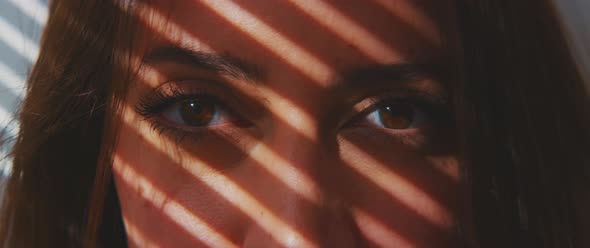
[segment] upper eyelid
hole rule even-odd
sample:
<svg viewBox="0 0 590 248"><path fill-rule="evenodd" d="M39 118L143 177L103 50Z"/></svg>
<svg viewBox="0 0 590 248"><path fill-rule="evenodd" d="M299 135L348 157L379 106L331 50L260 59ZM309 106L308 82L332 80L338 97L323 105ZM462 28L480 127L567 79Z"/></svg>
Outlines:
<svg viewBox="0 0 590 248"><path fill-rule="evenodd" d="M183 87L179 87L173 86L176 82L175 80L171 80L163 83L159 86L150 90L142 95L139 99L135 109L136 109L136 112L144 115L155 114L150 112L155 112L159 110L167 105L171 104L175 101L179 100L178 97L180 95L190 95L193 93L189 93ZM199 92L208 91L206 90L199 90ZM197 87L200 88L205 88L203 87Z"/></svg>
<svg viewBox="0 0 590 248"><path fill-rule="evenodd" d="M154 96L162 95L170 95L170 91L177 90L187 95L198 93L205 93L210 94L222 103L224 107L244 117L254 116L254 118L259 118L261 113L265 113L269 103L268 99L258 100L252 100L250 96L245 96L236 89L228 85L229 83L214 79L199 77L191 77L191 78L175 80L168 80L144 95L140 97L140 102L148 102L153 103ZM362 114L367 114L370 108L375 108L376 103L391 99L421 99L420 101L434 104L435 105L448 105L448 98L446 97L419 89L398 88L383 89L367 92L362 95L358 95L352 98L348 98L345 102L351 102L336 108L342 110L328 111L333 118L325 117L334 124L326 123L330 126L341 126L349 121L356 116ZM365 105L365 108L354 110L362 101L371 103ZM340 119L337 124L329 120L337 120ZM254 102L250 105L248 102ZM350 108L353 108L352 113Z"/></svg>
<svg viewBox="0 0 590 248"><path fill-rule="evenodd" d="M179 88L182 86L186 86L186 88L202 88L206 89L209 88L223 93L223 95L227 94L231 99L240 99L244 102L258 102L261 108L269 105L269 101L259 93L260 87L255 87L249 88L253 94L249 94L241 93L242 89L237 88L233 83L228 82L223 78L205 76L192 73L182 77L174 78L163 81L157 88L153 89L153 91L160 90L165 87L169 87L171 85L175 85Z"/></svg>
<svg viewBox="0 0 590 248"><path fill-rule="evenodd" d="M388 102L395 102L406 103L414 105L417 107L427 108L423 111L429 111L427 112L435 111L431 114L445 114L443 113L435 113L440 111L441 112L448 107L448 102L446 98L427 94L420 92L407 92L403 93L398 92L394 93L388 94L387 93L375 96L367 97L360 101L356 106L365 101L364 107L354 110L348 117L343 119L343 122L338 125L339 127L343 127L360 120Z"/></svg>
<svg viewBox="0 0 590 248"><path fill-rule="evenodd" d="M167 98L171 101L177 101L178 99L171 96L172 90L187 96L194 95L209 96L216 99L222 106L225 109L237 115L242 118L249 117L244 119L256 119L263 115L265 107L257 100L253 100L248 97L241 94L235 89L229 86L225 83L221 81L212 79L191 77L190 79L174 80L168 80L164 82L159 86L151 90L140 98L138 106L146 103L153 104L154 100L158 98L158 96Z"/></svg>
<svg viewBox="0 0 590 248"><path fill-rule="evenodd" d="M352 108L360 112L364 109L366 109L361 106L367 106L372 105L386 101L396 100L397 101L409 101L411 100L419 102L424 102L439 105L448 105L448 98L444 95L434 94L420 90L404 88L394 88L392 89L381 89L369 92L356 98L351 101ZM362 110L358 110L360 108Z"/></svg>

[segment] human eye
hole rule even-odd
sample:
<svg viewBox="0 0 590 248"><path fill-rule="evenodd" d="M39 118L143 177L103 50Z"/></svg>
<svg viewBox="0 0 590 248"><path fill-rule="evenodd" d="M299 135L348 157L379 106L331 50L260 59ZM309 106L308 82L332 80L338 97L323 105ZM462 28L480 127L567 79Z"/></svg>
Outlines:
<svg viewBox="0 0 590 248"><path fill-rule="evenodd" d="M371 134L377 134L381 137L385 136L399 140L403 143L418 147L427 146L440 141L441 134L450 132L451 126L451 112L447 103L446 99L440 97L421 94L408 93L394 95L386 94L382 96L369 97L356 105L356 115L346 124L345 128L352 130L369 130Z"/></svg>
<svg viewBox="0 0 590 248"><path fill-rule="evenodd" d="M136 112L143 116L150 124L152 128L160 133L170 133L179 141L188 136L193 137L201 136L207 132L222 132L226 130L248 126L248 122L231 109L226 102L230 101L223 90L216 90L204 87L187 86L186 84L176 85L172 84L155 90L152 94L149 94L141 99L139 104L136 108Z"/></svg>
<svg viewBox="0 0 590 248"><path fill-rule="evenodd" d="M174 101L162 111L161 115L165 121L167 121L174 125L186 128L202 128L221 125L232 121L232 115L225 108L221 106L218 100L206 95L187 95Z"/></svg>
<svg viewBox="0 0 590 248"><path fill-rule="evenodd" d="M414 104L397 101L392 101L390 102L380 103L373 108L376 108L364 116L364 121L368 124L374 125L378 127L396 130L410 130L419 128L428 123L430 118L428 114L425 110Z"/></svg>

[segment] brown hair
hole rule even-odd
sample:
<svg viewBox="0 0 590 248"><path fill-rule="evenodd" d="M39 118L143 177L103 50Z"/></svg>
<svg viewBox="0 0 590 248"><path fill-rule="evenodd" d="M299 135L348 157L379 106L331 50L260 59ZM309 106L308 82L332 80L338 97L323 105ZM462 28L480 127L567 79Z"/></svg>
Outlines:
<svg viewBox="0 0 590 248"><path fill-rule="evenodd" d="M549 1L474 0L456 0L460 42L460 61L457 65L457 78L453 90L456 97L457 130L462 150L463 176L466 186L470 188L469 201L474 227L466 226L464 231L481 247L583 247L590 223L586 209L590 209L590 152L590 119L588 94L570 55L554 10ZM127 11L132 7L131 1L80 1L52 0L50 18L43 36L40 56L29 77L26 97L19 116L21 127L13 150L14 168L7 187L0 220L0 239L5 247L70 247L89 246L116 247L125 246L125 235L110 174L111 149L117 133L114 117L132 74L129 64L136 24Z"/></svg>
<svg viewBox="0 0 590 248"><path fill-rule="evenodd" d="M550 1L460 1L458 13L463 56L460 85L454 90L458 97L458 129L463 137L463 148L467 180L472 193L473 214L479 243L485 247L587 247L590 243L582 243L590 230L588 215L590 190L590 120L588 90L584 84L568 50L555 11Z"/></svg>
<svg viewBox="0 0 590 248"><path fill-rule="evenodd" d="M126 5L113 1L51 1L50 16L41 41L41 53L28 79L26 96L19 117L21 127L12 152L13 160L13 170L6 189L6 197L3 203L0 230L0 239L5 247L81 247L85 239L96 239L91 235L85 236L85 225L94 221L88 213L90 209L101 209L101 186L92 194L93 185L108 184L108 155L115 132L111 113L116 112L118 101L124 93L130 44L131 18L122 12ZM114 230L124 235L122 224L118 222ZM97 195L91 201L91 195Z"/></svg>

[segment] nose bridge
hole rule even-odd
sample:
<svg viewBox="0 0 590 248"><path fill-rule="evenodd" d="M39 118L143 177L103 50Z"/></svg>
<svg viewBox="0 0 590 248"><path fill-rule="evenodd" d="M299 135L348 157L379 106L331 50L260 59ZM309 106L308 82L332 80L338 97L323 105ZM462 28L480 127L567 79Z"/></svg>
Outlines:
<svg viewBox="0 0 590 248"><path fill-rule="evenodd" d="M289 161L296 166L305 169L312 167L322 159L322 152L318 130L316 121L311 119L309 120L305 120L294 118L290 119L296 119L288 123L277 124L269 134L267 140L270 146L274 148L275 152L281 155L284 159ZM302 129L306 129L303 133Z"/></svg>
<svg viewBox="0 0 590 248"><path fill-rule="evenodd" d="M263 230L254 225L248 230L244 246L249 247L282 247L286 245L293 247L302 247L307 243L297 237L302 237L319 247L328 243L333 244L340 243L333 241L338 239L343 240L352 236L345 223L344 210L337 204L333 204L332 196L324 189L320 174L327 164L320 140L318 135L308 136L303 135L295 129L288 126L276 126L266 132L264 140L265 146L269 147L277 155L263 161L269 166L290 166L294 170L284 170L284 174L280 178L283 184L288 186L266 191L270 195L267 199L272 199L271 208L275 215L291 227L292 233L283 233L277 236L271 237ZM309 197L303 196L300 192L306 192L314 196L312 201ZM337 247L346 247L346 244L341 244ZM307 180L311 180L311 188ZM355 242L346 242L352 244Z"/></svg>
<svg viewBox="0 0 590 248"><path fill-rule="evenodd" d="M268 145L277 155L277 161L267 161L270 163L286 163L282 166L289 166L293 168L293 175L284 175L281 180L290 180L290 182L283 182L292 186L287 192L283 192L280 196L285 205L281 210L281 215L290 220L296 225L307 228L311 228L317 226L318 214L324 207L325 192L321 186L320 169L323 163L323 156L317 135L315 133L312 137L303 135L295 129L288 126L276 126L267 138ZM313 201L295 192L303 192L302 190L308 191L308 195L313 195ZM305 176L306 180L302 180Z"/></svg>

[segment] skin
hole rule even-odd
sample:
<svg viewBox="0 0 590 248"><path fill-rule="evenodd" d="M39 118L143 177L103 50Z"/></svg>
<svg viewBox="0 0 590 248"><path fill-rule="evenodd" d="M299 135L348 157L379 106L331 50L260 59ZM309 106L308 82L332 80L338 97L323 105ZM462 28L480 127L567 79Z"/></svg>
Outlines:
<svg viewBox="0 0 590 248"><path fill-rule="evenodd" d="M138 40L142 44L134 61L138 71L137 80L131 86L121 114L120 138L114 153L114 175L130 247L457 247L456 231L459 214L459 171L451 133L453 128L431 120L397 129L378 126L363 111L370 107L375 97L405 97L409 91L438 96L449 96L445 80L430 74L403 80L365 74L353 80L360 70L404 64L429 64L444 60L443 32L450 30L450 11L438 1L261 1L175 0L141 4L135 15L145 32ZM194 127L178 121L175 103L148 117L137 108L155 92L170 93L170 89L212 95L230 109L216 123ZM237 61L256 72L254 77L237 77L189 63L175 56L153 56L154 50L175 47Z"/></svg>

